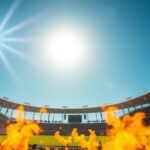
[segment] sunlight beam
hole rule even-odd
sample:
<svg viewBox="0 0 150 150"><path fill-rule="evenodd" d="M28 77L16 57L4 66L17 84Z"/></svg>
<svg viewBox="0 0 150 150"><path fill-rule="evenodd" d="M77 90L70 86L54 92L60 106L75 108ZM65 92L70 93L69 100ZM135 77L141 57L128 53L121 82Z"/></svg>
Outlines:
<svg viewBox="0 0 150 150"><path fill-rule="evenodd" d="M14 13L21 2L23 0L16 0L11 7L4 18L1 24L0 25L0 30L2 30L11 17Z"/></svg>
<svg viewBox="0 0 150 150"><path fill-rule="evenodd" d="M17 76L14 70L4 55L0 50L0 57L2 61L6 67L6 68L11 75L16 81L17 77Z"/></svg>
<svg viewBox="0 0 150 150"><path fill-rule="evenodd" d="M18 37L5 37L7 38L2 38L1 41L4 42L38 42L42 40L34 38L26 37L22 37L16 38Z"/></svg>
<svg viewBox="0 0 150 150"><path fill-rule="evenodd" d="M8 44L1 43L1 47L2 47L6 50L18 56L28 62L33 63L32 59L28 56L24 54L24 53L17 50L7 45Z"/></svg>
<svg viewBox="0 0 150 150"><path fill-rule="evenodd" d="M21 52L3 43L1 43L1 47L5 48L5 49L14 54L22 58L25 58L25 55Z"/></svg>
<svg viewBox="0 0 150 150"><path fill-rule="evenodd" d="M38 19L40 18L38 17L40 17L45 13L41 12L43 13L39 13L25 20L14 26L10 28L1 34L4 36L5 36L19 30L27 26Z"/></svg>

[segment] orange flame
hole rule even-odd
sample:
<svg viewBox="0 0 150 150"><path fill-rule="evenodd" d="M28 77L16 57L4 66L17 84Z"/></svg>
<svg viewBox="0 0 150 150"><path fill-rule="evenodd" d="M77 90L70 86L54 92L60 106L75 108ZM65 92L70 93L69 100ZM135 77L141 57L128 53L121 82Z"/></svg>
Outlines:
<svg viewBox="0 0 150 150"><path fill-rule="evenodd" d="M14 116L17 120L21 118L24 118L24 108L21 104L20 106L18 106L15 112L15 115Z"/></svg>
<svg viewBox="0 0 150 150"><path fill-rule="evenodd" d="M106 113L106 121L109 126L111 126L111 129L108 129L107 134L107 135L111 137L111 141L108 142L103 144L103 149L106 150L146 150L150 150L150 146L148 137L150 136L150 129L149 125L147 128L143 123L143 119L145 118L145 114L141 112L135 114L134 116L126 115L120 119L113 114L113 112L117 110L115 107L112 107L108 109Z"/></svg>
<svg viewBox="0 0 150 150"><path fill-rule="evenodd" d="M7 135L6 140L2 141L0 146L0 150L28 150L28 142L31 137L36 134L38 134L42 131L40 127L36 124L28 121L27 123L27 121L25 122L22 117L21 119L19 116L19 119L17 123L11 124L6 127L6 131ZM22 107L19 107L19 111L20 109L21 108L21 111L25 109Z"/></svg>
<svg viewBox="0 0 150 150"><path fill-rule="evenodd" d="M113 107L108 108L108 110L105 106L105 109L107 109L106 116L106 122L108 126L107 133L111 140L108 142L102 144L103 148L103 150L150 150L150 126L145 126L143 122L144 117L145 119L145 114L141 112L137 113L132 116L128 115L126 115L121 118L115 116L114 112L117 111L117 108ZM16 109L19 113L17 118L19 118L18 119L17 123L11 124L6 127L6 131L7 135L6 140L2 141L0 139L0 150L28 150L28 142L31 137L40 133L43 130L35 123L30 122L32 121L24 121L22 115L19 114L24 111L24 106L20 106ZM66 138L60 135L60 133L58 130L55 134L56 139L65 146L65 149L68 150L68 145L72 143L73 141L79 144L82 148L86 148L89 150L97 150L98 146L98 142L96 136L95 131L90 129L88 130L90 134L89 139L86 139L85 135L83 134L79 135L77 129L78 128L74 128L70 136ZM40 111L41 113L45 113L48 111L44 108L41 108ZM47 147L46 148L47 150L51 150Z"/></svg>
<svg viewBox="0 0 150 150"><path fill-rule="evenodd" d="M64 145L65 145L65 150L68 150L68 146L72 141L72 137L70 136L67 138L66 139L62 136L61 136L59 131L56 131L55 133L55 137L58 141Z"/></svg>
<svg viewBox="0 0 150 150"><path fill-rule="evenodd" d="M46 108L40 108L40 112L43 113L48 113Z"/></svg>
<svg viewBox="0 0 150 150"><path fill-rule="evenodd" d="M71 135L72 135L73 138L76 143L80 143L78 144L83 148L88 148L88 150L97 150L98 144L96 137L95 131L90 129L88 130L90 134L89 140L86 140L85 135L83 134L79 135L77 131L77 128L74 128Z"/></svg>

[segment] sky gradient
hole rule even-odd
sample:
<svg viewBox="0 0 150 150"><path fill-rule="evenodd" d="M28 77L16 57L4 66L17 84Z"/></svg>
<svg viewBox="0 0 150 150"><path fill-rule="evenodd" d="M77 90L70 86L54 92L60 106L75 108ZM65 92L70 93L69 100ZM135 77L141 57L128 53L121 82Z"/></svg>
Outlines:
<svg viewBox="0 0 150 150"><path fill-rule="evenodd" d="M48 105L51 107L60 107L64 106L73 107L81 107L86 104L90 107L97 106L107 103L109 104L116 103L126 100L127 97L135 97L141 95L145 92L150 90L150 9L150 2L147 0L122 0L60 0L18 0L14 1L10 0L0 0L0 97L4 96L15 102L20 103L28 102L32 105L39 106ZM79 32L86 45L86 51L83 60L80 64L69 69L58 68L50 63L47 59L46 54L45 42L51 35L55 31L62 27L69 28L75 31Z"/></svg>

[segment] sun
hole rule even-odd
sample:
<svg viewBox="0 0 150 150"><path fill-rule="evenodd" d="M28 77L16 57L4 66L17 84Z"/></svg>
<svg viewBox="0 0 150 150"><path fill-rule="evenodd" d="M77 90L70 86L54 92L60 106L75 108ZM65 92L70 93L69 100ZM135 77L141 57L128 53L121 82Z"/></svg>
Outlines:
<svg viewBox="0 0 150 150"><path fill-rule="evenodd" d="M58 31L53 34L48 41L47 47L48 47L49 58L52 64L54 64L61 67L68 67L79 64L81 61L83 57L84 47L84 43L82 39L81 41L81 36L75 32L67 29L63 29L63 30Z"/></svg>

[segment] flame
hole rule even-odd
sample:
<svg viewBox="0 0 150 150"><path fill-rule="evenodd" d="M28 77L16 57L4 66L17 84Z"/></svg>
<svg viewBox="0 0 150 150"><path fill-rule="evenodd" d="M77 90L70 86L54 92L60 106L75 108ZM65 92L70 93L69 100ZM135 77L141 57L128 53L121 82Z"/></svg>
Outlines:
<svg viewBox="0 0 150 150"><path fill-rule="evenodd" d="M83 148L88 148L88 150L97 150L98 144L96 137L95 131L90 129L88 130L90 134L89 140L86 140L86 138L84 134L79 135L77 131L77 128L74 128L72 131L71 136L69 136L66 140L65 138L61 136L59 131L55 132L55 136L58 141L64 145L65 145L65 149L67 150L68 149L68 145L73 142L73 141L77 143Z"/></svg>
<svg viewBox="0 0 150 150"><path fill-rule="evenodd" d="M107 108L106 107L103 109L107 109L106 116L106 122L109 127L107 130L107 136L111 138L110 139L109 141L102 144L103 150L150 150L150 126L145 126L143 122L144 117L145 119L145 114L141 112L137 113L132 116L128 115L126 115L121 118L115 116L115 112L117 111L117 108L113 107ZM77 129L78 128L74 128L71 134L71 137L69 138L73 139L71 140L77 143L82 147L80 148L86 148L89 150L97 150L98 146L98 143L96 137L95 131L90 129L88 130L90 134L89 139L90 140L87 140L84 134L79 135ZM59 135L61 134L59 132L58 130L55 134L55 136L57 136L58 141L64 144L65 145L67 144L63 137Z"/></svg>
<svg viewBox="0 0 150 150"><path fill-rule="evenodd" d="M16 123L8 125L6 128L6 131L7 135L6 140L2 141L0 146L0 150L28 150L28 142L30 138L34 135L39 134L42 130L38 125L29 121L24 121L24 119L20 117L19 117L18 121ZM19 107L19 111L20 109L21 108L21 111L25 109L22 107Z"/></svg>
<svg viewBox="0 0 150 150"><path fill-rule="evenodd" d="M115 107L112 107L108 109L106 113L106 123L112 128L107 130L107 135L111 137L111 141L108 142L103 144L103 149L106 150L146 150L150 150L150 146L148 137L150 136L150 128L149 126L147 127L144 125L143 120L145 118L145 114L141 112L134 114L133 116L127 115L121 118L116 117L113 112L117 110Z"/></svg>
<svg viewBox="0 0 150 150"><path fill-rule="evenodd" d="M46 108L40 108L39 112L42 113L48 113Z"/></svg>
<svg viewBox="0 0 150 150"><path fill-rule="evenodd" d="M24 111L24 107L21 105L19 106L18 106L17 110L20 111Z"/></svg>
<svg viewBox="0 0 150 150"><path fill-rule="evenodd" d="M105 106L104 110L106 110L106 122L108 126L107 132L107 136L111 138L109 141L102 144L103 150L150 150L150 126L145 126L143 122L144 117L145 119L145 114L141 112L137 113L132 116L130 115L126 115L121 118L118 117L114 114L117 110L117 108L113 107L108 108ZM0 150L28 150L28 142L31 137L40 133L42 130L37 124L30 121L26 121L23 119L23 115L20 114L25 111L23 106L18 106L17 111L16 118L18 118L18 120L15 124L10 124L6 127L6 131L7 135L6 140L3 141L2 142L0 138ZM65 150L68 150L68 145L72 143L73 142L78 143L81 147L82 148L86 148L89 150L97 150L98 148L98 143L95 132L94 130L88 129L88 130L90 134L88 140L84 134L79 135L77 128L74 128L71 134L71 135L66 138L65 138L59 134L61 133L58 131L55 132L55 138L61 143L65 146ZM42 113L47 113L47 110L45 108L41 108L40 111ZM50 150L50 148L46 147L46 150ZM40 141L41 143L44 141Z"/></svg>
<svg viewBox="0 0 150 150"><path fill-rule="evenodd" d="M78 143L79 143L79 145L83 148L88 148L88 150L97 150L98 144L96 137L95 131L90 129L88 129L89 133L90 133L89 140L86 140L85 135L83 134L79 135L77 131L77 128L74 128L71 135L75 142Z"/></svg>
<svg viewBox="0 0 150 150"><path fill-rule="evenodd" d="M68 150L68 146L72 141L72 137L71 136L67 136L69 137L65 139L63 136L61 136L59 131L56 131L55 133L55 137L58 141L59 142L63 144L64 146L65 144L65 150Z"/></svg>
<svg viewBox="0 0 150 150"><path fill-rule="evenodd" d="M24 118L24 107L21 105L17 107L15 113L14 117L18 120L18 119L23 118Z"/></svg>

